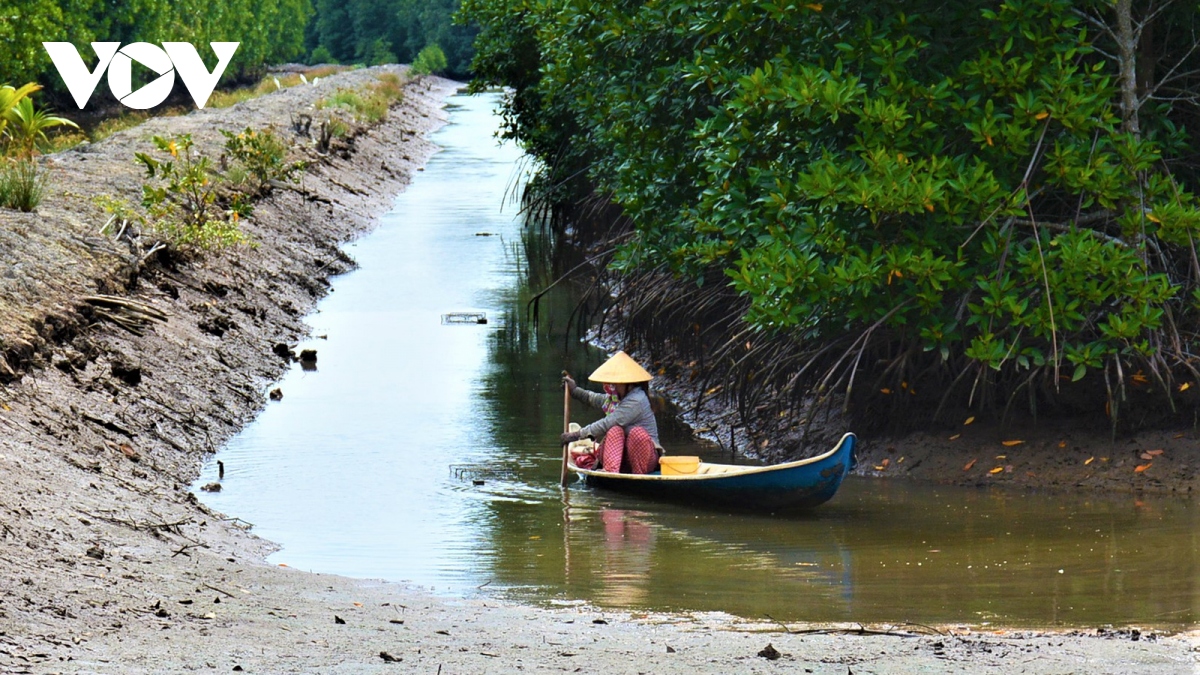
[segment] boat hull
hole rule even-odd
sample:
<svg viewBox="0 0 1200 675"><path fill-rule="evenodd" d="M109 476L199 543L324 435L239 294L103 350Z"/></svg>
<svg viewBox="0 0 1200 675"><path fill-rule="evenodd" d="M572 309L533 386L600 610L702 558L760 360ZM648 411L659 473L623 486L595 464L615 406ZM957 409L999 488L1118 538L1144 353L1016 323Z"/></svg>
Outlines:
<svg viewBox="0 0 1200 675"><path fill-rule="evenodd" d="M718 505L742 510L773 511L813 508L832 498L855 463L855 436L848 432L833 449L817 457L765 467L749 467L702 463L697 474L664 476L659 474L617 474L578 468L572 464L568 468L584 477L588 484L600 488L659 499L704 505Z"/></svg>

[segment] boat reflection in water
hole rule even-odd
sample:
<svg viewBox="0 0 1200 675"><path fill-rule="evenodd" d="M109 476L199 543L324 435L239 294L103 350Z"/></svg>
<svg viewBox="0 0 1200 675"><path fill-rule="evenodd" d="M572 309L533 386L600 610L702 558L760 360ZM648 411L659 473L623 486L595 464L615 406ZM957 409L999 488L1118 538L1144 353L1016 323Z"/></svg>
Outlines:
<svg viewBox="0 0 1200 675"><path fill-rule="evenodd" d="M801 605L829 619L849 616L853 591L848 554L833 536L820 536L811 541L817 545L801 548L785 544L769 527L757 529L757 536L746 539L748 516L694 512L670 505L655 505L653 511L624 504L595 502L589 494L568 494L562 542L563 586L569 597L578 598L602 608L720 612L759 617L765 612L782 618L795 618ZM524 586L530 580L522 580L514 586ZM538 555L552 555L547 549Z"/></svg>

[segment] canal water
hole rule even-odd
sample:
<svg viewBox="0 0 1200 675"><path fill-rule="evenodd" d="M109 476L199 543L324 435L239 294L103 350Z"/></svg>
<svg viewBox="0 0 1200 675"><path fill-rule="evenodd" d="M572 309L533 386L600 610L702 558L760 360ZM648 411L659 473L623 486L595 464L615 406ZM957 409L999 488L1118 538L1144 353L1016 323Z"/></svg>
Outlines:
<svg viewBox="0 0 1200 675"><path fill-rule="evenodd" d="M540 266L545 241L524 224L510 197L528 165L514 147L496 142L495 96L452 97L450 122L434 138L442 148L371 234L345 247L362 267L334 281L334 291L310 319L313 337L301 347L319 350L316 370L294 367L279 384L284 394L215 457L227 466L221 493L199 493L210 507L255 524L255 533L282 545L270 561L301 569L410 583L453 596L500 596L531 603L577 603L638 611L722 612L757 619L1025 626L1137 625L1176 628L1195 626L1200 616L1200 510L1192 501L1150 496L1042 493L954 488L852 477L832 501L811 513L784 517L735 514L640 501L576 486L565 492L558 487L562 410L561 369L585 375L605 357L565 332L575 301L567 284L542 297L536 325L526 309L529 298L552 279ZM662 419L663 441L673 452L723 459L719 449L692 442L686 431ZM196 484L217 480L215 459ZM576 410L574 420L588 422L595 414ZM485 316L486 324L463 319L468 312Z"/></svg>

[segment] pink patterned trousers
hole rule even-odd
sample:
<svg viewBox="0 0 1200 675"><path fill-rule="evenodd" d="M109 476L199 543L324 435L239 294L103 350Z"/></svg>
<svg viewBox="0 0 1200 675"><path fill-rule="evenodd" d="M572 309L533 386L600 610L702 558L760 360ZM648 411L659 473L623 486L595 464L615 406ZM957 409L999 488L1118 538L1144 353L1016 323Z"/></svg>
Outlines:
<svg viewBox="0 0 1200 675"><path fill-rule="evenodd" d="M614 426L607 431L598 449L597 453L604 471L616 473L621 472L625 473L644 474L655 471L658 467L658 454L653 441L645 429L637 426L631 428L627 433L622 427Z"/></svg>

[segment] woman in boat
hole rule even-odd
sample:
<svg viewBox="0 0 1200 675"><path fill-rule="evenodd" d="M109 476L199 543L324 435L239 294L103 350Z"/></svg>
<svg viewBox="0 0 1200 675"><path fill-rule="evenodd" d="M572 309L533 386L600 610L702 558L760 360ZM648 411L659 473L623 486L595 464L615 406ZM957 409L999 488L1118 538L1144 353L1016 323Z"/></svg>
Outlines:
<svg viewBox="0 0 1200 675"><path fill-rule="evenodd" d="M619 351L589 376L589 380L603 384L606 393L592 392L580 387L568 375L563 379L573 397L606 412L605 417L574 432L565 433L560 437L563 443L578 441L582 438L602 438L595 455L596 464L604 471L644 474L657 470L661 451L656 423L648 395L648 386L652 376L623 351Z"/></svg>

